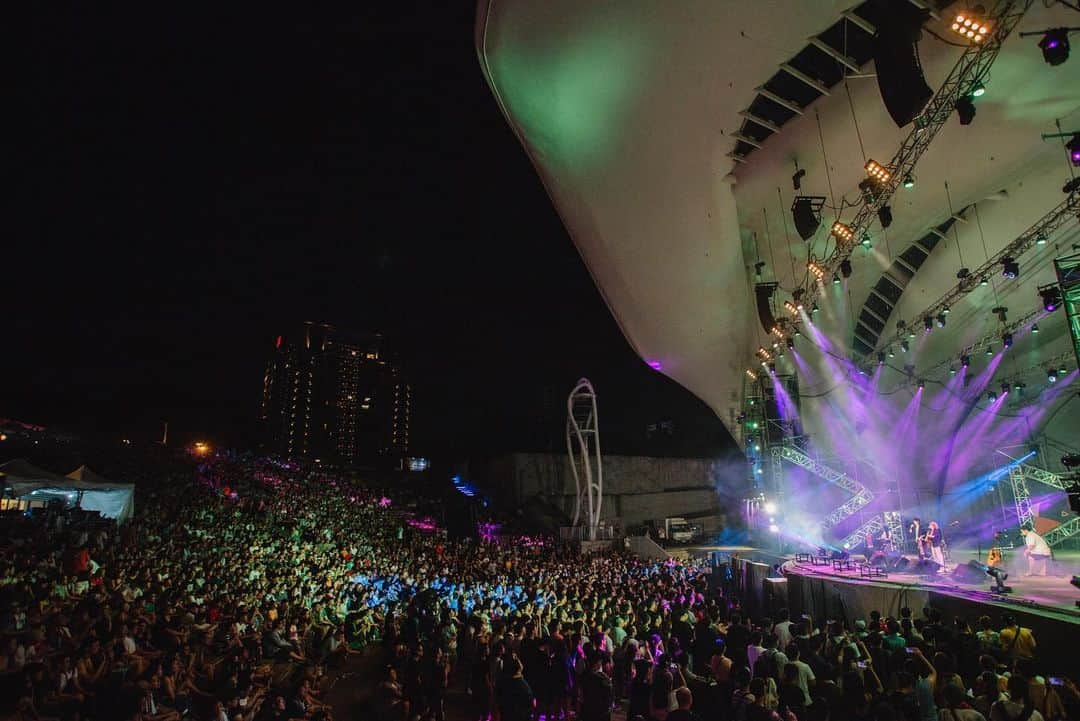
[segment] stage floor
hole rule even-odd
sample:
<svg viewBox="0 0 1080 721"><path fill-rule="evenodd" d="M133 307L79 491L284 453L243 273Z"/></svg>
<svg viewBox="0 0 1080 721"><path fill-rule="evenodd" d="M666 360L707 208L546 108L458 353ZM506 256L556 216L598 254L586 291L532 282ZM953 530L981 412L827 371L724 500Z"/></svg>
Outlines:
<svg viewBox="0 0 1080 721"><path fill-rule="evenodd" d="M1021 606L1028 612L1035 612L1062 620L1080 622L1080 610L1075 606L1080 597L1080 590L1070 585L1071 575L1023 576L1023 569L1011 572L1005 584L1013 589L1011 594L991 594L992 579L985 576L977 582L967 582L957 579L949 572L931 576L901 572L889 572L887 578L861 579L858 569L851 571L836 571L830 566L815 566L809 563L790 560L784 564L784 575L793 573L803 576L841 580L847 584L867 585L889 588L916 588L956 597L1003 609ZM948 566L951 573L956 564L952 563Z"/></svg>

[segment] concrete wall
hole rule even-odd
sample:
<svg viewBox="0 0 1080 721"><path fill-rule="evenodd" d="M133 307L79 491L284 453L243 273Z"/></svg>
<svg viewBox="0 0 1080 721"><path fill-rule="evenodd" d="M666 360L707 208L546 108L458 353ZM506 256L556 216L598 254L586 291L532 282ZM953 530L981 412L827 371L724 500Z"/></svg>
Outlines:
<svg viewBox="0 0 1080 721"><path fill-rule="evenodd" d="M725 505L735 505L718 497L715 488L720 465L711 459L665 458L614 455L603 457L604 498L601 515L603 519L620 519L624 527L670 516L691 516L711 531L721 525L718 516ZM505 508L516 508L536 496L561 507L570 516L574 511L575 485L566 454L516 453L493 459L476 480Z"/></svg>

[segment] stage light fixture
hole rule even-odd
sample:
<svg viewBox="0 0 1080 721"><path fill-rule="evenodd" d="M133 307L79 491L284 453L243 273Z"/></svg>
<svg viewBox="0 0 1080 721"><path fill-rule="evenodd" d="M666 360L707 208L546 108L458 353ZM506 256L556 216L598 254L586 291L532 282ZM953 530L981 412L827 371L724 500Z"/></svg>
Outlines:
<svg viewBox="0 0 1080 721"><path fill-rule="evenodd" d="M893 221L893 217L890 205L883 205L878 211L878 215L882 228L886 228L890 227Z"/></svg>
<svg viewBox="0 0 1080 721"><path fill-rule="evenodd" d="M850 242L854 236L854 233L851 227L839 221L835 221L831 229L832 235L839 241L846 243Z"/></svg>
<svg viewBox="0 0 1080 721"><path fill-rule="evenodd" d="M825 201L825 196L800 196L795 197L791 209L796 230L804 241L810 240L815 234L821 223L820 213Z"/></svg>
<svg viewBox="0 0 1080 721"><path fill-rule="evenodd" d="M919 378L917 382L917 386L920 390L921 389L925 388L925 380L921 378Z"/></svg>
<svg viewBox="0 0 1080 721"><path fill-rule="evenodd" d="M768 366L768 370L770 374L775 375L776 371L776 367L775 363L769 363Z"/></svg>
<svg viewBox="0 0 1080 721"><path fill-rule="evenodd" d="M790 300L786 300L784 303L784 308L793 315L798 315L798 307Z"/></svg>
<svg viewBox="0 0 1080 721"><path fill-rule="evenodd" d="M798 310L802 310L804 306L802 300L804 296L805 292L803 288L797 288L792 293L792 298Z"/></svg>
<svg viewBox="0 0 1080 721"><path fill-rule="evenodd" d="M877 355L878 365L884 365L886 356L884 352L878 352Z"/></svg>
<svg viewBox="0 0 1080 721"><path fill-rule="evenodd" d="M1014 279L1019 276L1019 264L1012 256L1006 256L1002 261L1002 274L1005 278Z"/></svg>
<svg viewBox="0 0 1080 721"><path fill-rule="evenodd" d="M1064 455L1060 458L1062 465L1066 468L1070 468L1080 467L1080 454L1073 453Z"/></svg>
<svg viewBox="0 0 1080 721"><path fill-rule="evenodd" d="M840 277L836 274L834 274L832 280L832 284L835 285L839 285L841 282Z"/></svg>
<svg viewBox="0 0 1080 721"><path fill-rule="evenodd" d="M1036 245L1043 246L1047 244L1048 240L1048 237L1045 231L1040 231L1036 237Z"/></svg>
<svg viewBox="0 0 1080 721"><path fill-rule="evenodd" d="M1015 382L1013 387L1015 391L1020 392L1027 386L1019 380Z"/></svg>
<svg viewBox="0 0 1080 721"><path fill-rule="evenodd" d="M940 328L944 328L946 324L947 316L943 313L939 313L936 318L937 326Z"/></svg>
<svg viewBox="0 0 1080 721"><path fill-rule="evenodd" d="M888 182L891 177L891 172L884 166L872 159L868 159L864 167L868 177L873 180L879 183L883 183Z"/></svg>
<svg viewBox="0 0 1080 721"><path fill-rule="evenodd" d="M1038 44L1045 62L1053 67L1063 64L1069 57L1070 47L1067 28L1054 28L1046 31Z"/></svg>
<svg viewBox="0 0 1080 721"><path fill-rule="evenodd" d="M786 342L786 346L789 350L793 350L794 348L794 340L791 338L787 338L785 342Z"/></svg>
<svg viewBox="0 0 1080 721"><path fill-rule="evenodd" d="M808 270L818 281L822 280L825 274L825 269L815 261L810 261L807 266Z"/></svg>
<svg viewBox="0 0 1080 721"><path fill-rule="evenodd" d="M1005 582L1010 575L997 567L983 565L983 569L986 575L994 579L994 584L990 590L992 593L1005 594L1012 592L1012 588L1005 585Z"/></svg>
<svg viewBox="0 0 1080 721"><path fill-rule="evenodd" d="M994 353L992 344L988 344L986 349L986 353L984 353L988 356L992 356Z"/></svg>
<svg viewBox="0 0 1080 721"><path fill-rule="evenodd" d="M763 506L764 511L769 515L772 516L777 513L778 508L775 502L770 501L766 501Z"/></svg>
<svg viewBox="0 0 1080 721"><path fill-rule="evenodd" d="M1068 373L1068 369L1066 367L1064 363L1063 363L1059 365L1058 372L1059 376L1063 376L1067 374Z"/></svg>
<svg viewBox="0 0 1080 721"><path fill-rule="evenodd" d="M941 314L946 315L948 315L951 311L950 307L948 305L944 305L941 310Z"/></svg>
<svg viewBox="0 0 1080 721"><path fill-rule="evenodd" d="M909 173L904 176L902 183L904 188L907 189L913 188L915 185L915 180L914 176Z"/></svg>
<svg viewBox="0 0 1080 721"><path fill-rule="evenodd" d="M961 125L965 126L971 124L976 114L976 109L974 103L970 97L965 96L958 99L955 106L958 116Z"/></svg>
<svg viewBox="0 0 1080 721"><path fill-rule="evenodd" d="M924 328L925 332L930 332L933 327L933 318L930 316L925 316L923 320Z"/></svg>
<svg viewBox="0 0 1080 721"><path fill-rule="evenodd" d="M1039 327L1037 323L1033 323L1031 331L1034 335L1035 334L1039 333Z"/></svg>
<svg viewBox="0 0 1080 721"><path fill-rule="evenodd" d="M991 309L991 312L995 314L998 318L1001 323L1007 323L1007 314L1008 308L1002 306L998 306Z"/></svg>
<svg viewBox="0 0 1080 721"><path fill-rule="evenodd" d="M987 396L988 400L992 402L997 400L997 395L995 392L991 391L986 394L988 395Z"/></svg>
<svg viewBox="0 0 1080 721"><path fill-rule="evenodd" d="M1047 379L1049 383L1055 383L1057 380L1057 374L1056 369L1051 368L1047 370Z"/></svg>
<svg viewBox="0 0 1080 721"><path fill-rule="evenodd" d="M870 250L872 247L872 242L871 237L868 231L864 231L861 242L861 244L865 249Z"/></svg>
<svg viewBox="0 0 1080 721"><path fill-rule="evenodd" d="M845 279L851 277L852 273L852 266L850 260L846 259L840 262L839 267L841 274Z"/></svg>
<svg viewBox="0 0 1080 721"><path fill-rule="evenodd" d="M960 356L960 362L963 368L968 368L970 365L970 356L966 354Z"/></svg>
<svg viewBox="0 0 1080 721"><path fill-rule="evenodd" d="M984 84L978 81L973 88L971 93L972 97L976 98L981 97L985 94L986 90Z"/></svg>
<svg viewBox="0 0 1080 721"><path fill-rule="evenodd" d="M1073 166L1080 167L1080 132L1078 132L1073 134L1072 138L1066 143L1066 148L1069 152L1070 161Z"/></svg>
<svg viewBox="0 0 1080 721"><path fill-rule="evenodd" d="M985 276L983 276L980 280L980 286L984 287L989 285L989 278Z"/></svg>
<svg viewBox="0 0 1080 721"><path fill-rule="evenodd" d="M957 371L955 367L950 365L949 370L949 372L951 376L955 376L957 372Z"/></svg>
<svg viewBox="0 0 1080 721"><path fill-rule="evenodd" d="M754 264L754 268L756 276L760 278L763 274L763 269L766 264L764 261L759 261Z"/></svg>
<svg viewBox="0 0 1080 721"><path fill-rule="evenodd" d="M805 177L806 173L805 169L799 169L793 174L792 178L793 190L801 190L801 179Z"/></svg>
<svg viewBox="0 0 1080 721"><path fill-rule="evenodd" d="M749 369L746 370L746 375L752 380L757 380L757 374L753 371Z"/></svg>
<svg viewBox="0 0 1080 721"><path fill-rule="evenodd" d="M1056 284L1050 284L1039 288L1038 291L1043 303L1044 309L1048 312L1053 312L1061 305L1061 296L1060 291Z"/></svg>
<svg viewBox="0 0 1080 721"><path fill-rule="evenodd" d="M920 38L923 25L929 17L929 11L909 3L900 2L883 5L889 9L888 16L877 22L877 34L874 45L874 58L878 87L887 110L898 127L903 127L918 117L934 93L926 82L917 53L917 44Z"/></svg>
<svg viewBox="0 0 1080 721"><path fill-rule="evenodd" d="M816 302L812 304L811 311L811 315L817 314L819 310L819 308Z"/></svg>
<svg viewBox="0 0 1080 721"><path fill-rule="evenodd" d="M1004 332L1002 338L1003 344L1005 348L1011 348L1013 344L1013 334L1010 332Z"/></svg>
<svg viewBox="0 0 1080 721"><path fill-rule="evenodd" d="M990 29L990 25L986 18L985 10L982 5L977 5L968 11L958 14L950 27L953 31L970 42L975 43L981 43L986 37Z"/></svg>
<svg viewBox="0 0 1080 721"><path fill-rule="evenodd" d="M900 346L901 346L901 350L905 353L909 352L910 346L908 341L906 340L902 340Z"/></svg>
<svg viewBox="0 0 1080 721"><path fill-rule="evenodd" d="M1007 395L1010 389L1010 386L1008 382L1003 382L1000 384L1001 394L1002 396Z"/></svg>
<svg viewBox="0 0 1080 721"><path fill-rule="evenodd" d="M894 358L895 356L895 352L891 346L888 349L888 357L890 358Z"/></svg>
<svg viewBox="0 0 1080 721"><path fill-rule="evenodd" d="M965 267L961 267L956 274L956 278L959 280L963 280L970 276L970 270Z"/></svg>

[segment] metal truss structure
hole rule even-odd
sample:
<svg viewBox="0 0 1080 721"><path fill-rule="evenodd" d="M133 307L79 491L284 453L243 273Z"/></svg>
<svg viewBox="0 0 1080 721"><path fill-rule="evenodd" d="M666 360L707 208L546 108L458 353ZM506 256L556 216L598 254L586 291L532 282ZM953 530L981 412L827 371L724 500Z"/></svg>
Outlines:
<svg viewBox="0 0 1080 721"><path fill-rule="evenodd" d="M876 537L886 528L882 515L876 515L863 523L857 528L841 540L842 547L846 550L854 547L863 542L863 539L868 535Z"/></svg>
<svg viewBox="0 0 1080 721"><path fill-rule="evenodd" d="M1077 363L1080 365L1080 254L1055 259L1054 263L1059 285L1073 343L1073 348Z"/></svg>
<svg viewBox="0 0 1080 721"><path fill-rule="evenodd" d="M900 510L884 511L883 516L884 523L894 547L898 549L903 549L906 543L905 532L901 511Z"/></svg>
<svg viewBox="0 0 1080 721"><path fill-rule="evenodd" d="M874 494L861 483L842 472L820 463L805 453L789 445L778 445L771 448L775 463L777 458L786 460L807 470L817 476L851 494L851 498L830 512L822 521L823 528L829 529L844 519L849 517L868 504L873 500Z"/></svg>
<svg viewBox="0 0 1080 721"><path fill-rule="evenodd" d="M583 378L578 381L567 400L566 440L571 472L575 482L576 499L572 526L578 526L581 519L582 506L586 505L586 515L583 525L585 539L595 540L600 518L603 492L602 463L600 444L596 394L589 380Z"/></svg>
<svg viewBox="0 0 1080 721"><path fill-rule="evenodd" d="M1025 464L1016 464L1009 468L1010 483L1014 497L1014 505L1019 527L1031 527L1033 522L1030 500L1030 490L1026 481L1032 480L1067 492L1068 486L1064 477L1037 467ZM1080 515L1069 520L1048 532L1043 536L1048 545L1052 546L1080 533Z"/></svg>
<svg viewBox="0 0 1080 721"><path fill-rule="evenodd" d="M996 271L1006 257L1017 258L1036 246L1040 238L1044 239L1064 225L1077 221L1080 210L1080 192L1073 192L1067 196L1065 200L1023 232L1014 240L963 279L958 284L921 312L909 319L898 323L898 328L914 328L919 326L925 317L935 317L947 307L955 306L963 297L980 285L980 279L987 277ZM904 331L898 330L893 342L900 342ZM1018 327L1030 318L1026 317L1013 323ZM1041 310L1028 315L1034 318ZM878 349L882 345L879 340Z"/></svg>
<svg viewBox="0 0 1080 721"><path fill-rule="evenodd" d="M968 94L976 84L985 80L1005 41L1033 3L1033 0L999 0L987 14L988 22L992 30L986 40L968 47L914 123L914 127L891 160L885 166L891 174L864 203L849 226L853 232L846 240L838 238L836 250L824 263L826 278L837 272L841 263L849 258L862 236L899 187L904 177L913 171L918 161L941 129L953 114L957 101Z"/></svg>

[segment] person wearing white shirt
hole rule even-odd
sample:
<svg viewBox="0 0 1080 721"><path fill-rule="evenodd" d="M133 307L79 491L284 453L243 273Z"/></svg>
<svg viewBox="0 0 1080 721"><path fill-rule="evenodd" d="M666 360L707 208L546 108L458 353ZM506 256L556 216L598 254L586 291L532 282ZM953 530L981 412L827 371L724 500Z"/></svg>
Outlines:
<svg viewBox="0 0 1080 721"><path fill-rule="evenodd" d="M1024 539L1025 547L1025 554L1028 560L1028 569L1027 576L1038 575L1047 576L1047 563L1051 554L1050 548L1044 539L1031 528L1020 528Z"/></svg>
<svg viewBox="0 0 1080 721"><path fill-rule="evenodd" d="M773 626L773 632L777 639L777 647L780 649L786 649L793 640L791 629L792 622L789 619L789 613L787 609L780 609L779 614L779 621Z"/></svg>

